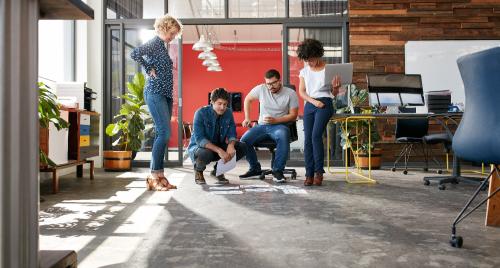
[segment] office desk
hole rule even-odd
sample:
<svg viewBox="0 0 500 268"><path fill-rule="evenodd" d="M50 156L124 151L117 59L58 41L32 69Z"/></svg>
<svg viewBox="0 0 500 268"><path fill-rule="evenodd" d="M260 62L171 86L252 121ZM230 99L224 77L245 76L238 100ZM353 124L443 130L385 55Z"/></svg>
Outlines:
<svg viewBox="0 0 500 268"><path fill-rule="evenodd" d="M446 123L442 123L441 119L446 118L460 118L463 113L449 113L439 114L417 113L399 113L395 114L337 114L333 115L329 122L329 124L338 122L344 135L346 135L349 122L355 122L368 121L368 143L370 148L371 142L371 133L372 121L375 120L391 118L401 119L422 118L435 118L443 124L443 127L446 127ZM341 171L332 170L330 163L330 136L329 129L327 126L327 171L332 174L345 174L345 180L349 183L376 183L376 180L372 178L371 171L371 163L365 173L359 166L355 158L355 168L351 170L349 169L348 160L349 159L348 150L344 150L344 159L345 169ZM370 163L372 151L368 152L368 162ZM359 143L357 144L353 144L353 148L357 149L359 147ZM353 174L358 179L353 179L348 175ZM351 142L347 140L346 142Z"/></svg>

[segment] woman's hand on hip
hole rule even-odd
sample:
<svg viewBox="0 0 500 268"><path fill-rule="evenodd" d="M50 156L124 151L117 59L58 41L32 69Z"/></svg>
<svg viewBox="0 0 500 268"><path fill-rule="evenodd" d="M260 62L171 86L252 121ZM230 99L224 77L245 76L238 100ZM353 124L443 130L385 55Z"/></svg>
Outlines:
<svg viewBox="0 0 500 268"><path fill-rule="evenodd" d="M154 68L152 68L149 73L150 77L156 78L157 77L156 72Z"/></svg>
<svg viewBox="0 0 500 268"><path fill-rule="evenodd" d="M314 100L312 103L315 107L320 108L320 109L324 107L325 105L324 103L318 100Z"/></svg>

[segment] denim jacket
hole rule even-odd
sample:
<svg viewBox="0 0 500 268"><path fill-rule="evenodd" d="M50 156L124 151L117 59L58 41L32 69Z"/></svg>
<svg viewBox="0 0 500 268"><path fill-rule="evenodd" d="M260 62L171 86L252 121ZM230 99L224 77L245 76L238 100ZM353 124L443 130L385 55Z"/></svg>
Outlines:
<svg viewBox="0 0 500 268"><path fill-rule="evenodd" d="M200 148L204 148L207 143L216 143L212 140L215 133L215 127L217 115L211 105L207 105L198 109L194 114L193 131L188 148L188 153L194 164L194 153ZM231 109L227 108L220 121L220 130L221 140L224 140L228 143L232 141L236 141L236 127Z"/></svg>

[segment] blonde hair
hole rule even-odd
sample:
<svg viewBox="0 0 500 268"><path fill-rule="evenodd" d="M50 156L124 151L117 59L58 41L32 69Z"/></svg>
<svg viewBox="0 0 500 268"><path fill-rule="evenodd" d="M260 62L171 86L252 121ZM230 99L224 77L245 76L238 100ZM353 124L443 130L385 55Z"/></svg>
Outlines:
<svg viewBox="0 0 500 268"><path fill-rule="evenodd" d="M178 29L178 34L182 33L183 26L178 19L168 14L165 14L165 15L156 19L154 25L155 31L158 33L163 32L161 33L166 33L171 29L174 27Z"/></svg>

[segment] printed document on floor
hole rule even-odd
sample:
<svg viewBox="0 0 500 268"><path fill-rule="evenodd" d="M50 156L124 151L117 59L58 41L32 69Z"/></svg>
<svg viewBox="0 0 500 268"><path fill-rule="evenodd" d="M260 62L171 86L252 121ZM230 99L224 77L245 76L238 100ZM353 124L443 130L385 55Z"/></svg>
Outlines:
<svg viewBox="0 0 500 268"><path fill-rule="evenodd" d="M236 153L232 158L232 159L225 163L223 159L218 160L217 164L216 175L217 176L221 175L236 167Z"/></svg>

